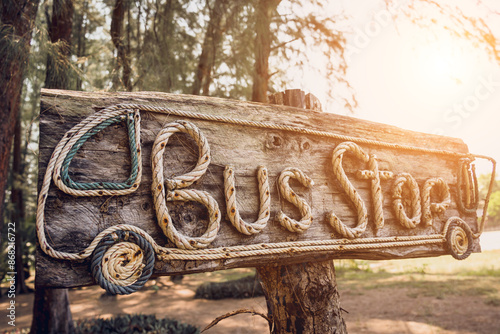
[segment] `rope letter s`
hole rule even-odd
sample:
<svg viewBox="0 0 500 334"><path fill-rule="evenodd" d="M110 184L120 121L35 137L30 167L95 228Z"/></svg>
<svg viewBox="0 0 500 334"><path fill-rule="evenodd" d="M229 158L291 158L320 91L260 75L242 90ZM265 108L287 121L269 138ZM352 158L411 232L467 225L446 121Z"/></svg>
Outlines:
<svg viewBox="0 0 500 334"><path fill-rule="evenodd" d="M280 193L286 200L298 207L302 216L301 220L297 221L288 217L281 210L278 216L278 219L282 226L292 232L303 232L308 229L312 222L312 212L311 208L304 199L300 198L291 188L288 182L290 178L294 178L301 182L304 186L309 187L315 184L313 180L307 176L299 169L290 167L283 170L280 175L278 181Z"/></svg>

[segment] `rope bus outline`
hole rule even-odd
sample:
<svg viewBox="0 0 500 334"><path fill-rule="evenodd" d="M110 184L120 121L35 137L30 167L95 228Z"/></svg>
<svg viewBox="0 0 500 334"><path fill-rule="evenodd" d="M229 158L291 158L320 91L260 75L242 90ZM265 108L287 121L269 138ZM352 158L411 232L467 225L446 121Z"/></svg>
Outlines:
<svg viewBox="0 0 500 334"><path fill-rule="evenodd" d="M98 284L112 294L129 294L141 288L152 275L155 258L161 261L182 260L215 260L287 253L389 248L435 244L445 244L451 255L458 260L467 258L472 252L473 239L477 239L483 232L488 204L495 176L496 160L486 156L403 145L343 135L335 133L268 122L260 122L172 109L166 107L134 104L123 104L108 107L86 118L67 132L54 149L48 164L39 195L36 222L37 235L42 251L53 258L67 260L82 260L91 257L91 273ZM142 173L142 158L140 142L140 111L156 112L181 117L299 133L337 139L342 142L334 148L332 156L333 171L343 190L356 209L357 223L356 227L348 227L332 212L328 214L328 222L343 239L265 243L215 248L207 248L218 234L222 214L215 199L207 192L187 188L205 174L211 160L209 143L197 126L181 119L168 124L161 129L154 142L151 157L153 173L152 192L158 224L164 233L178 248L168 248L158 245L148 233L136 226L125 224L114 225L100 232L86 248L78 253L60 252L51 246L46 238L44 212L51 181L62 191L73 196L94 196L127 195L138 189ZM429 178L420 190L414 178L408 172L395 175L388 171L379 171L376 156L366 154L359 145L370 145L385 148L449 156L458 158L457 201L459 211L465 214L475 213L479 203L478 187L473 162L476 158L489 160L492 164L491 178L477 232L473 232L467 223L459 217L452 217L447 220L441 233L426 235L360 238L368 224L366 206L342 168L343 155L350 154L369 167L365 170L357 170L357 179L370 180L375 228L379 229L384 226L382 203L381 181L393 179L393 208L400 225L412 230L422 223L427 226L433 224L433 213L443 213L451 203L450 192L447 183L441 178ZM78 183L70 179L69 166L78 149L91 137L108 126L122 121L126 122L131 156L131 174L124 183L102 182ZM247 235L259 233L265 228L270 217L270 193L267 169L260 165L257 172L260 206L257 220L251 224L240 217L236 199L234 167L228 164L224 172L224 190L229 221L241 233ZM164 180L163 169L163 153L171 135L178 132L186 133L195 140L199 150L197 165L188 173ZM280 195L299 209L302 216L298 222L282 212L278 212L278 220L288 231L300 233L308 229L312 222L311 207L288 186L289 178L294 178L308 188L315 182L297 168L286 168L280 175L278 181ZM204 205L209 211L209 225L201 237L189 237L181 234L174 226L166 205L167 201L195 201ZM402 202L403 185L410 188L411 218L407 213ZM431 203L430 194L433 188L440 203Z"/></svg>

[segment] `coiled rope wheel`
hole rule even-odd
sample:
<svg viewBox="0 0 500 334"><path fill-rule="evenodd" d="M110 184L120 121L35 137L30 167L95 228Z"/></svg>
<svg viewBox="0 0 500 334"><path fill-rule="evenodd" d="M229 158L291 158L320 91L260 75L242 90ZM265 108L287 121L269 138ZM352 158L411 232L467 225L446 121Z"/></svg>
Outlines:
<svg viewBox="0 0 500 334"><path fill-rule="evenodd" d="M448 227L446 235L446 244L448 249L450 253L455 259L460 260L466 259L472 252L473 242L473 235L471 229L467 223L461 219L457 217L452 217L448 222Z"/></svg>
<svg viewBox="0 0 500 334"><path fill-rule="evenodd" d="M144 238L135 232L119 230L106 235L99 243L92 254L91 267L91 271L95 281L103 288L111 294L130 294L142 288L152 274L155 260L155 253L151 244Z"/></svg>

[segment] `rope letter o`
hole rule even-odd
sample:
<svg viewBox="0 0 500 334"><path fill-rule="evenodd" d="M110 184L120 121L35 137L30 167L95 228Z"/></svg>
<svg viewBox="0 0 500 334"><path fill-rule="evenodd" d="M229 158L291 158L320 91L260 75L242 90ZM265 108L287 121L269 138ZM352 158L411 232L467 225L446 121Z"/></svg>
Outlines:
<svg viewBox="0 0 500 334"><path fill-rule="evenodd" d="M420 222L421 218L421 214L420 193L418 185L415 179L408 173L402 173L397 176L394 184L393 193L393 204L396 216L400 223L407 228L410 229L416 228L416 227ZM406 213L402 201L402 197L403 187L406 183L409 187L410 191L410 200L412 212L412 216L413 217L409 218Z"/></svg>

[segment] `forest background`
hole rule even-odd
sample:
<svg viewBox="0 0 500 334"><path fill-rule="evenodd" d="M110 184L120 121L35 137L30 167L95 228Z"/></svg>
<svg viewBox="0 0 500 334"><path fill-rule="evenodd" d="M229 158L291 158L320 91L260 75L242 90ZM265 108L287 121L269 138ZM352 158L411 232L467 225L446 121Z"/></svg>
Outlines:
<svg viewBox="0 0 500 334"><path fill-rule="evenodd" d="M361 62L377 67L367 59L375 47L373 41L397 31L403 40L414 40L417 45L454 45L449 60L460 51L472 56L472 61L483 64L480 71L498 70L500 55L498 51L500 30L497 24L500 9L493 1L442 1L424 0L348 1L249 0L2 0L0 15L0 118L0 222L3 229L1 251L6 252L5 232L8 222L16 222L17 272L26 274L17 276L16 288L20 294L29 290L23 282L27 275L33 274L35 242L35 219L37 196L37 167L39 99L41 87L91 91L157 91L173 93L201 95L266 102L269 94L289 88L299 88L317 95L323 103L323 110L381 120L375 116L388 114L397 126L400 118L411 118L412 112L395 112L384 106L367 106L366 100L356 88L364 75L351 76L358 68L368 72ZM461 114L452 106L440 114L434 105L426 109L445 120L418 130L456 135L452 130L457 123L472 123L473 117L484 105L470 111L464 99L475 91L463 82L468 78L452 77L460 88L452 92L466 108ZM39 290L36 299L41 303L47 299L55 301L38 307L40 314L34 317L34 326L68 326L69 313L65 291L51 292ZM500 226L500 182L496 181L489 210L489 226ZM377 84L367 79L380 99L411 104L402 93L389 92L395 97L387 97L376 88ZM498 100L499 76L490 80L493 97L483 104L491 105ZM382 57L387 61L398 55L401 47L385 47ZM6 256L0 256L0 280L6 274ZM378 82L389 81L395 75L385 72L377 78ZM358 13L371 17L363 24L358 23L354 16ZM478 177L484 196L488 174ZM50 314L58 312L58 324L50 323ZM428 62L422 66L432 70L435 64ZM489 78L476 75L478 83ZM410 90L415 92L419 86L411 86ZM444 62L435 68L447 67ZM417 30L418 39L411 35Z"/></svg>

